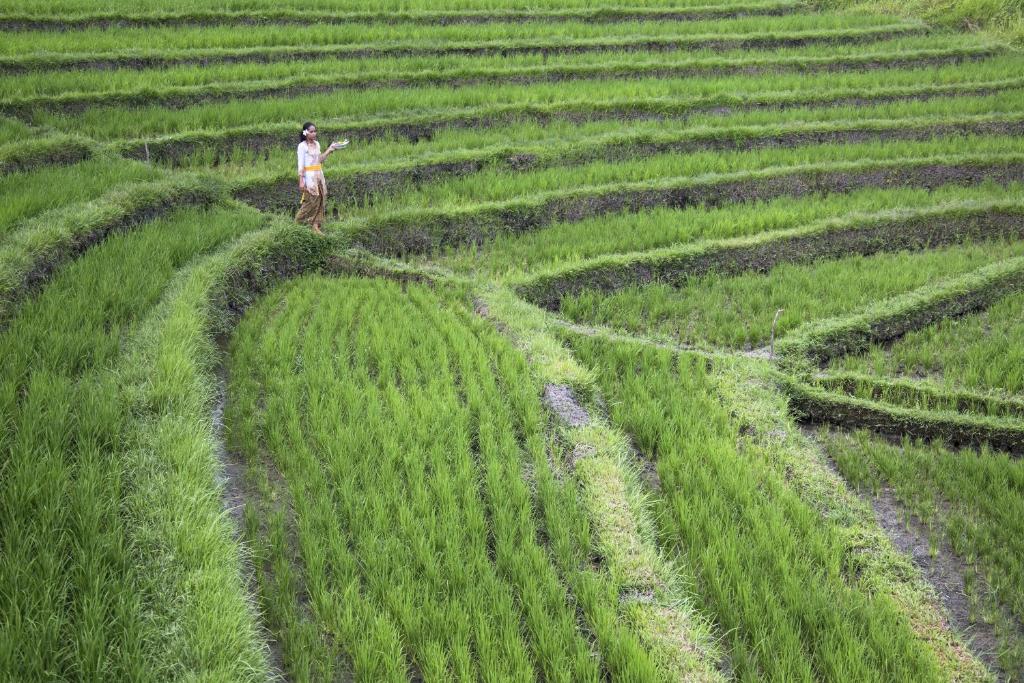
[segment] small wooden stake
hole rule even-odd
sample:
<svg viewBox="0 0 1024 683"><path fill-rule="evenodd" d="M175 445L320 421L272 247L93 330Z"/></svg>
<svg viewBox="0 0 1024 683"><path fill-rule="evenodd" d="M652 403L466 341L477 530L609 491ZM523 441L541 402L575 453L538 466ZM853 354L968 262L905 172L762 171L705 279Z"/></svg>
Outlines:
<svg viewBox="0 0 1024 683"><path fill-rule="evenodd" d="M783 313L784 309L778 309L775 314L774 317L771 330L770 347L770 351L769 358L772 359L774 358L774 342L776 331L777 323L780 315Z"/></svg>
<svg viewBox="0 0 1024 683"><path fill-rule="evenodd" d="M150 155L148 147L148 142L144 142L144 146L145 152L146 162L149 163L150 161Z"/></svg>

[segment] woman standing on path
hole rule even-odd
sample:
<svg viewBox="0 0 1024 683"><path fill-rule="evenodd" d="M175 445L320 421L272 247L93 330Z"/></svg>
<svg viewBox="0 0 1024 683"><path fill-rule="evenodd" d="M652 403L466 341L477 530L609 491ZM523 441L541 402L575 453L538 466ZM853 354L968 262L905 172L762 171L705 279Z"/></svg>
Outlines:
<svg viewBox="0 0 1024 683"><path fill-rule="evenodd" d="M298 222L310 224L316 234L322 234L321 226L324 220L327 190L326 181L320 164L334 151L348 144L348 140L332 143L325 152L321 154L315 124L306 121L303 126L297 151L299 189L302 193L300 207L294 219Z"/></svg>

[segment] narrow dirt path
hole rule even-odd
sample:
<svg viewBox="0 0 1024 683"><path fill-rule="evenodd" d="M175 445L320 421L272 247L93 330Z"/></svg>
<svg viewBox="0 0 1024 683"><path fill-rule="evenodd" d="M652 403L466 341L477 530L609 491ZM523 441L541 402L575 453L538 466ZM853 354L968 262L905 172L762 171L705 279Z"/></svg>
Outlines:
<svg viewBox="0 0 1024 683"><path fill-rule="evenodd" d="M875 495L866 497L874 510L877 521L899 551L909 556L924 578L935 590L948 614L951 626L961 634L973 654L994 672L1000 672L997 654L1000 644L993 626L980 620L971 623L970 601L965 593L965 577L970 571L969 566L957 556L944 536L933 550L931 545L929 529L921 520L909 513L896 497L891 487L886 486ZM1006 680L1002 675L998 680Z"/></svg>
<svg viewBox="0 0 1024 683"><path fill-rule="evenodd" d="M1000 641L992 624L979 620L972 622L970 600L965 592L965 576L971 572L969 565L956 555L945 536L941 535L934 549L931 543L932 536L927 525L901 503L890 486L886 485L873 495L857 493L859 497L870 505L878 524L898 551L907 556L932 588L945 609L949 627L961 635L970 652L988 667L998 681L1010 680L1001 672L997 654L1000 648ZM848 481L812 430L804 429L805 436L821 448L824 455L823 460L841 480ZM852 492L858 490L847 482Z"/></svg>
<svg viewBox="0 0 1024 683"><path fill-rule="evenodd" d="M220 466L220 473L216 482L221 492L223 507L232 521L235 540L241 547L245 545L244 522L244 513L246 502L253 494L245 483L246 464L242 455L227 449L224 434L224 413L228 397L228 380L226 367L222 365L216 369L216 389L215 400L211 413L217 459ZM261 615L258 619L267 648L270 680L275 681L292 680L285 674L283 648L273 636ZM259 601L255 575L256 569L253 565L250 552L242 552L242 581L246 588L253 611L259 613Z"/></svg>

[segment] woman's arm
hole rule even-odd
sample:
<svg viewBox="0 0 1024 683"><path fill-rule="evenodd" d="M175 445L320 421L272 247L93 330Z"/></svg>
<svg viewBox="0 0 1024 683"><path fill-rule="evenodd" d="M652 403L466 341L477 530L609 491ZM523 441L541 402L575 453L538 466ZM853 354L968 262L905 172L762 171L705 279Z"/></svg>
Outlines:
<svg viewBox="0 0 1024 683"><path fill-rule="evenodd" d="M299 190L304 190L304 156L303 143L300 143L297 149L298 173Z"/></svg>
<svg viewBox="0 0 1024 683"><path fill-rule="evenodd" d="M348 139L346 139L339 143L333 143L328 147L327 151L319 155L318 160L320 163L328 156L335 151L348 144Z"/></svg>

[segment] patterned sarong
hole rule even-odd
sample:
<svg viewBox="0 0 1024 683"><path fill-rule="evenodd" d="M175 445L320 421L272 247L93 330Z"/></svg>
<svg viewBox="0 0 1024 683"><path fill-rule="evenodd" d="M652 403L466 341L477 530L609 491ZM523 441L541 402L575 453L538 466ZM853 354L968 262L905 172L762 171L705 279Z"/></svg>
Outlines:
<svg viewBox="0 0 1024 683"><path fill-rule="evenodd" d="M316 225L322 225L324 221L327 190L325 185L322 180L319 180L314 192L310 192L309 186L303 191L300 206L295 216L295 220L300 223L305 223L311 226Z"/></svg>

